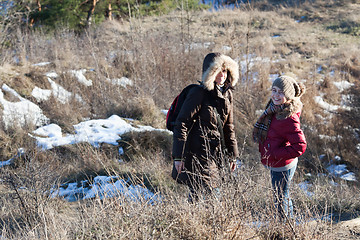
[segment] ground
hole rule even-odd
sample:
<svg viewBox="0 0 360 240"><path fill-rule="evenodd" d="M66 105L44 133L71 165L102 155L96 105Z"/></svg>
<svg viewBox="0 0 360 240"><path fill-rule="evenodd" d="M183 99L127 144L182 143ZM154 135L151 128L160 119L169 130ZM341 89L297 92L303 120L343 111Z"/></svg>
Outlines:
<svg viewBox="0 0 360 240"><path fill-rule="evenodd" d="M335 224L333 224L332 229L330 228L329 230L333 232L334 234L335 239L360 239L360 218L356 218L354 219L343 221L341 221Z"/></svg>

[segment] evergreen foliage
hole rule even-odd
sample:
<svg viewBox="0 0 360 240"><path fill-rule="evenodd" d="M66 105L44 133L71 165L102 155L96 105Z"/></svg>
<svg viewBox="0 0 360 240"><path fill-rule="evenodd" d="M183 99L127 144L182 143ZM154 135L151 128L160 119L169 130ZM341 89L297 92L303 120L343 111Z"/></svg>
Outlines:
<svg viewBox="0 0 360 240"><path fill-rule="evenodd" d="M176 9L195 10L201 8L205 8L205 5L199 4L197 0L176 0L178 1L169 0L85 0L14 0L10 11L22 16L21 21L23 25L27 25L33 27L44 27L50 29L54 29L60 26L65 26L71 29L79 29L87 27L91 24L97 24L103 22L106 18L110 18L110 13L112 18L117 19L126 19L134 17L165 14Z"/></svg>

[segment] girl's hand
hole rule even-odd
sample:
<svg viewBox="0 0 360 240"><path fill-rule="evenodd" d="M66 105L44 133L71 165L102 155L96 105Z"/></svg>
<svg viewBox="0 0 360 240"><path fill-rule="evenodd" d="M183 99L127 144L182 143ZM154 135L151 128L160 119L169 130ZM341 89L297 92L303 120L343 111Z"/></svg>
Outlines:
<svg viewBox="0 0 360 240"><path fill-rule="evenodd" d="M181 161L175 161L174 164L175 162L175 167L179 175L184 168L184 162L180 160Z"/></svg>

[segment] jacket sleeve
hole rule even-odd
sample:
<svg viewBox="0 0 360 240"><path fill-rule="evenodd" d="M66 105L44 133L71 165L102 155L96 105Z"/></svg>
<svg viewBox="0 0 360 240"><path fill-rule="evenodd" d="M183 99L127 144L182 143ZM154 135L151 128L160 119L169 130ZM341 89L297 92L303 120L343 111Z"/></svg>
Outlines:
<svg viewBox="0 0 360 240"><path fill-rule="evenodd" d="M197 113L200 111L202 102L204 95L204 89L197 87L193 87L189 92L184 102L177 118L175 124L173 132L173 147L172 154L173 158L183 158L183 154L188 134L196 119Z"/></svg>
<svg viewBox="0 0 360 240"><path fill-rule="evenodd" d="M306 141L305 136L303 132L300 128L300 121L299 116L295 114L284 121L284 127L283 125L284 132L284 136L285 140L289 143L285 146L281 146L275 149L274 150L273 148L271 153L274 157L274 158L279 160L284 159L288 159L295 158L300 156L305 152L307 144Z"/></svg>
<svg viewBox="0 0 360 240"><path fill-rule="evenodd" d="M235 157L235 158L239 156L239 154L237 142L235 134L234 126L233 111L233 101L232 92L229 93L231 93L229 98L230 102L230 108L228 117L224 125L223 132L224 130L224 138L227 150L231 157Z"/></svg>

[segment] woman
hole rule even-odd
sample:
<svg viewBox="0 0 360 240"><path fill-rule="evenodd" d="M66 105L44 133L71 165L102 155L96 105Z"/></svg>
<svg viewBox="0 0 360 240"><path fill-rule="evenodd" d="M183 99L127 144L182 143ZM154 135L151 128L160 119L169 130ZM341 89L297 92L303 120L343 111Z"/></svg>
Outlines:
<svg viewBox="0 0 360 240"><path fill-rule="evenodd" d="M231 170L235 170L235 160L238 155L238 148L234 130L233 117L233 102L232 89L238 81L239 71L237 63L228 56L218 53L210 53L205 58L203 62L202 77L201 85L191 88L185 100L176 120L173 132L173 149L172 153L176 168L178 172L185 171L188 173L189 181L188 185L190 190L189 198L189 202L196 200L200 191L204 190L209 193L218 186L219 174L219 169L223 167L225 160L229 161Z"/></svg>
<svg viewBox="0 0 360 240"><path fill-rule="evenodd" d="M276 205L281 217L293 217L293 207L289 192L290 184L296 169L299 157L305 152L307 143L303 132L300 128L300 116L302 108L302 103L299 98L305 93L305 87L302 83L297 83L294 79L288 76L280 76L272 84L270 101L267 103L266 109L254 126L253 138L259 145L259 150L261 154L261 161L264 166L270 169L271 179L272 185L275 192L275 205Z"/></svg>

